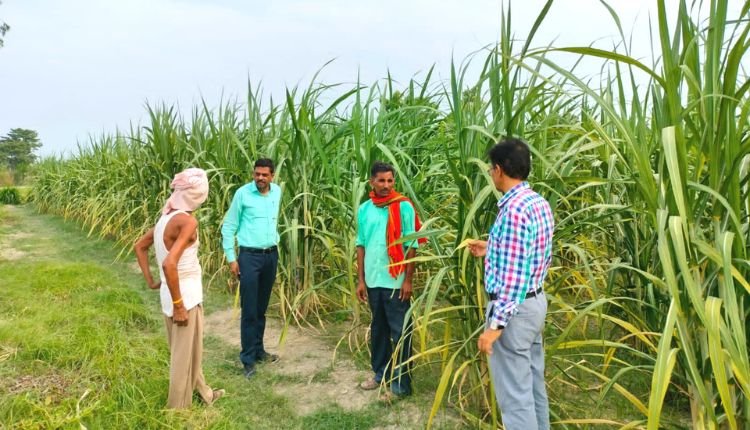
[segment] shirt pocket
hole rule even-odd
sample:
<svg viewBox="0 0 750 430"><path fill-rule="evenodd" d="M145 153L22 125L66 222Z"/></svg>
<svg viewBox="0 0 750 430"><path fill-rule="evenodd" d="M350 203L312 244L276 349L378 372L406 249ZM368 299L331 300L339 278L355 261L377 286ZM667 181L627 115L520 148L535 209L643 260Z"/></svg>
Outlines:
<svg viewBox="0 0 750 430"><path fill-rule="evenodd" d="M271 199L271 202L269 206L268 204L268 210L267 217L272 220L275 221L278 219L280 206L280 202L279 200L274 198L275 199Z"/></svg>

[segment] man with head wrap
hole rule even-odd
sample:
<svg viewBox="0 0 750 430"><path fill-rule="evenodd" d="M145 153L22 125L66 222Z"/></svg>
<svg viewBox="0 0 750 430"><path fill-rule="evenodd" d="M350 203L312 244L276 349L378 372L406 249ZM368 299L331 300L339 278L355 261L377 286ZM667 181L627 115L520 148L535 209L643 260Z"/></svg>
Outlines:
<svg viewBox="0 0 750 430"><path fill-rule="evenodd" d="M149 288L160 289L161 301L170 349L170 382L167 408L186 408L191 406L193 393L197 391L204 402L210 405L224 394L224 390L212 390L205 382L201 366L203 333L202 282L202 272L197 256L199 242L197 233L198 221L191 214L206 200L208 193L208 181L204 169L190 168L176 175L171 185L174 190L163 208L161 217L155 226L140 238L134 247L138 262ZM153 281L148 262L148 251L153 243L160 272L160 281Z"/></svg>

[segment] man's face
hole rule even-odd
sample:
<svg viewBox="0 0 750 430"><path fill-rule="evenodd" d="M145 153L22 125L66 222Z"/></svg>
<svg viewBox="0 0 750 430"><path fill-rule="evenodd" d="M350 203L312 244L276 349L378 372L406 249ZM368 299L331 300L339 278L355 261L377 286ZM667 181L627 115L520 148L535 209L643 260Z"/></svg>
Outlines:
<svg viewBox="0 0 750 430"><path fill-rule="evenodd" d="M377 197L386 197L390 194L393 189L395 183L395 179L392 172L388 171L386 172L378 172L375 176L370 178L370 183L374 192Z"/></svg>
<svg viewBox="0 0 750 430"><path fill-rule="evenodd" d="M254 169L254 173L253 175L256 186L260 192L264 192L268 189L269 185L273 179L274 176L269 167L258 167Z"/></svg>
<svg viewBox="0 0 750 430"><path fill-rule="evenodd" d="M492 164L488 172L497 190L501 190L501 186L502 182L503 174L502 168L498 165Z"/></svg>

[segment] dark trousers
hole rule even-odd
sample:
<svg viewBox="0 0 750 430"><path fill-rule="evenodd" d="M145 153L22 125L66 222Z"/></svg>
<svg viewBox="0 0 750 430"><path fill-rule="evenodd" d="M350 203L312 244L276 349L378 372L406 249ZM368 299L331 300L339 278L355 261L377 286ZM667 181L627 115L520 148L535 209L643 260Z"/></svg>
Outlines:
<svg viewBox="0 0 750 430"><path fill-rule="evenodd" d="M278 252L274 251L266 254L260 254L245 252L240 252L238 259L240 271L240 298L242 314L240 328L241 344L240 361L246 365L253 365L266 354L263 343L266 320L265 315L269 302L276 275L278 260Z"/></svg>
<svg viewBox="0 0 750 430"><path fill-rule="evenodd" d="M371 360L372 368L375 374L375 380L379 382L384 378L391 383L391 390L394 394L403 395L411 395L411 382L408 365L403 363L411 357L411 343L410 326L404 328L404 322L408 319L409 301L404 302L399 299L400 290L396 290L384 288L367 288L368 300L372 314L371 333ZM404 341L400 349L395 366L392 362L392 356L395 348L403 336Z"/></svg>

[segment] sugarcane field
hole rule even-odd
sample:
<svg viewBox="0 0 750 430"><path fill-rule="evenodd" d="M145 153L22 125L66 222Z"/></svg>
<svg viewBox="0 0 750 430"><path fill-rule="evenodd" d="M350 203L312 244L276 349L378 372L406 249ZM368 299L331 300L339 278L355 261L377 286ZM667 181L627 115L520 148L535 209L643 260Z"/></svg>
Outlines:
<svg viewBox="0 0 750 430"><path fill-rule="evenodd" d="M179 0L68 2L3 0L0 4L0 429L621 429L748 430L750 420L750 0L653 0L301 1L256 2Z"/></svg>

